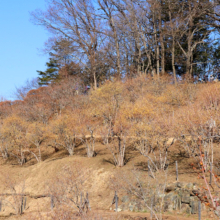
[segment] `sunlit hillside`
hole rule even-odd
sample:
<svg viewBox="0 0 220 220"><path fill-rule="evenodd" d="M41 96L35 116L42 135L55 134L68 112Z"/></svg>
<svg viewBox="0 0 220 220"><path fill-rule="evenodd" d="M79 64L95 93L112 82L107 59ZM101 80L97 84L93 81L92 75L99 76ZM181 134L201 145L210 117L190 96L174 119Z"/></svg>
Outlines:
<svg viewBox="0 0 220 220"><path fill-rule="evenodd" d="M0 215L12 219L103 219L138 219L143 219L153 217L161 220L163 215L172 220L177 213L179 219L194 219L198 214L198 209L192 208L201 202L202 216L207 219L217 216L219 191L219 164L220 90L220 86L218 82L198 84L182 80L176 86L168 76L155 79L145 75L120 81L115 80L107 81L95 89L86 90L77 78L71 78L54 84L29 91L23 101L5 101L0 104L1 125L0 130L1 176L1 210ZM181 207L169 206L178 194ZM117 206L118 212L113 212L116 207L116 202L112 202L116 191L118 196ZM210 184L210 173L213 179ZM155 200L152 204L152 195Z"/></svg>

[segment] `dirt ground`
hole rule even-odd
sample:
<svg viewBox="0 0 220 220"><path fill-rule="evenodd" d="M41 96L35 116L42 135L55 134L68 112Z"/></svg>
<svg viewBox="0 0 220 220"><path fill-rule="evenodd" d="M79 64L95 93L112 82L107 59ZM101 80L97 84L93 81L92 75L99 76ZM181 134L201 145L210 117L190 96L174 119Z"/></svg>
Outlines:
<svg viewBox="0 0 220 220"><path fill-rule="evenodd" d="M43 149L43 161L37 164L33 157L30 157L25 165L21 166L17 165L16 160L11 160L7 161L1 160L0 171L1 178L0 181L0 193L12 192L13 185L17 193L22 188L23 192L27 197L27 207L22 216L16 216L12 214L14 212L13 207L3 209L0 213L0 219L28 219L29 213L45 213L50 212L50 197L48 197L48 191L52 186L57 175L62 171L63 167L69 167L80 166L80 169L85 170L88 177L88 181L86 181L86 190L88 190L89 194L91 209L94 212L104 216L103 219L150 219L150 214L146 213L124 212L116 213L110 210L115 191L114 187L111 184L111 179L120 172L127 173L134 169L138 169L142 173L147 174L147 159L137 151L131 147L128 147L126 156L127 162L125 166L117 169L112 162L112 156L109 150L105 146L97 142L96 147L97 156L93 158L87 158L84 146L79 146L76 150L75 156L70 157L63 149L55 153L53 148L47 148ZM191 163L195 163L195 159L185 157L184 150L175 145L168 150L170 151L168 172L167 179L167 183L172 183L176 181L175 166L175 161L178 161L179 173L179 177L178 181L183 182L197 183L200 187L204 186L204 181L197 178L197 171L192 169ZM198 215L181 214L177 212L165 213L163 219L172 220L183 220L198 219ZM202 219L207 220L215 219L213 213L208 209L202 213ZM215 144L215 159L220 158L219 144ZM119 199L123 194L123 193L119 194ZM162 183L165 180L161 179ZM37 217L34 219L41 219Z"/></svg>

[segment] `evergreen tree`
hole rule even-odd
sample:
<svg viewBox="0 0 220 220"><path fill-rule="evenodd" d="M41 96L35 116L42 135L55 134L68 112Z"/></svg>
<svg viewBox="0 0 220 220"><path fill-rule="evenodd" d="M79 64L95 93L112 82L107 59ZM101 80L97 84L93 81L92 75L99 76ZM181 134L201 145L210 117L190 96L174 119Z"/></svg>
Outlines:
<svg viewBox="0 0 220 220"><path fill-rule="evenodd" d="M220 44L217 40L210 48L210 49L212 52L210 58L210 68L212 71L212 73L220 79Z"/></svg>
<svg viewBox="0 0 220 220"><path fill-rule="evenodd" d="M57 61L51 58L50 57L50 61L46 63L47 68L45 72L41 71L37 71L39 75L39 84L40 86L47 85L51 83L59 80L60 79L59 74L59 64L58 66Z"/></svg>

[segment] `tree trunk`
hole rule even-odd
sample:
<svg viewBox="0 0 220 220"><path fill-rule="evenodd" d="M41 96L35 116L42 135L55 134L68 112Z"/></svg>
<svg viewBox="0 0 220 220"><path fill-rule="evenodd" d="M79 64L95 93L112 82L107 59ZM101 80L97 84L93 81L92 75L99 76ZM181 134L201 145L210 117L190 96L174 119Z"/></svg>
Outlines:
<svg viewBox="0 0 220 220"><path fill-rule="evenodd" d="M160 68L159 55L159 46L157 42L157 50L156 54L157 66L157 75L159 78L160 72Z"/></svg>
<svg viewBox="0 0 220 220"><path fill-rule="evenodd" d="M94 90L98 89L97 88L97 82L96 67L96 63L95 52L94 51L90 52L94 54L92 55L90 60L91 66L91 73L92 71L91 75L93 76Z"/></svg>
<svg viewBox="0 0 220 220"><path fill-rule="evenodd" d="M93 72L94 86L94 90L98 89L97 88L97 83L96 72Z"/></svg>
<svg viewBox="0 0 220 220"><path fill-rule="evenodd" d="M38 147L38 153L39 155L38 154L39 161L37 162L41 162L41 152L40 145L36 146Z"/></svg>
<svg viewBox="0 0 220 220"><path fill-rule="evenodd" d="M176 75L175 62L175 36L174 25L172 21L171 11L171 7L170 2L169 0L169 18L172 31L172 52L171 50L172 56L172 68L174 80L175 86L177 83Z"/></svg>
<svg viewBox="0 0 220 220"><path fill-rule="evenodd" d="M91 158L94 156L94 150L92 148L88 147L87 150L87 155L90 159Z"/></svg>
<svg viewBox="0 0 220 220"><path fill-rule="evenodd" d="M172 67L174 80L175 86L177 83L176 75L175 62L175 47L174 40L173 38L172 49Z"/></svg>
<svg viewBox="0 0 220 220"><path fill-rule="evenodd" d="M26 164L26 159L24 154L22 150L21 149L21 154L20 163L22 166L25 162Z"/></svg>
<svg viewBox="0 0 220 220"><path fill-rule="evenodd" d="M113 18L111 16L111 21L114 38L116 50L117 58L117 77L119 80L120 76L121 67L120 62L120 52L118 39L116 30Z"/></svg>
<svg viewBox="0 0 220 220"><path fill-rule="evenodd" d="M153 15L153 21L154 25L153 23L154 29L154 37L156 50L155 51L156 55L155 53L156 61L156 71L158 78L159 76L160 70L159 55L159 48L157 36L156 22L155 17L155 12Z"/></svg>
<svg viewBox="0 0 220 220"><path fill-rule="evenodd" d="M191 18L189 24L188 30L189 28L188 35L188 46L187 50L188 50L187 54L186 69L186 74L188 79L191 79L192 75L192 69L191 71L192 65L191 66L192 62L192 48L193 32L192 30L193 26L193 22ZM190 15L192 10L190 3L189 5L189 9Z"/></svg>
<svg viewBox="0 0 220 220"><path fill-rule="evenodd" d="M68 149L69 156L73 156L74 154L74 148L71 146L69 146Z"/></svg>
<svg viewBox="0 0 220 220"><path fill-rule="evenodd" d="M125 160L125 142L124 140L122 144L122 140L121 137L118 137L118 151L119 149L118 154L118 158L117 165L118 167L122 167L126 164L123 163L125 163L124 158Z"/></svg>
<svg viewBox="0 0 220 220"><path fill-rule="evenodd" d="M161 53L161 74L163 75L165 72L165 49L164 42L164 38L162 30L162 24L161 13L159 13L159 27L160 37Z"/></svg>
<svg viewBox="0 0 220 220"><path fill-rule="evenodd" d="M143 32L143 28L141 27L140 26L141 36L144 46L146 55L148 60L148 64L146 70L145 68L145 73L146 75L149 68L152 74L152 68L153 70L152 63L150 52L147 47L146 39Z"/></svg>
<svg viewBox="0 0 220 220"><path fill-rule="evenodd" d="M8 159L9 157L8 150L6 149L2 149L0 150L2 155L3 159Z"/></svg>
<svg viewBox="0 0 220 220"><path fill-rule="evenodd" d="M189 51L188 51L187 55L186 66L186 75L188 79L191 79L192 75L191 66L191 55Z"/></svg>

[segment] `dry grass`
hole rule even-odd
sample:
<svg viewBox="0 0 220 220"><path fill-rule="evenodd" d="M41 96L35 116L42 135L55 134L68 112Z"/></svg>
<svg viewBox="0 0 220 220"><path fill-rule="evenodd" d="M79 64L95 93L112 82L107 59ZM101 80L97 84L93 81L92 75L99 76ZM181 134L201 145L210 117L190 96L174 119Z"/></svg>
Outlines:
<svg viewBox="0 0 220 220"><path fill-rule="evenodd" d="M178 139L181 135L196 136L195 141L195 145L198 136L205 133L207 129L207 123L212 115L217 125L220 124L219 116L220 84L194 85L196 84L181 84L176 87L165 80L154 81L142 77L130 80L122 84L118 82L114 83L110 82L91 94L91 106L87 107L92 111L87 114L92 118L91 123L100 123L99 128L103 126L103 120L111 120L105 118L107 114L117 117L113 130L116 134L122 128L126 133L129 128L130 132L129 135L136 135L137 131L146 131L148 140L152 145L154 150L147 155L157 162L159 155L159 146L165 146L168 139L174 137L177 139L173 145L167 149L168 154L167 163L168 167L167 176L167 182L171 183L176 181L175 170L175 161L178 161L179 171L179 181L196 183L200 186L204 185L203 179L197 179L197 172L189 165L193 163L198 167L199 159L198 153L194 152L192 158L185 150L184 145ZM41 150L42 156L42 162L38 163L32 154L26 152L25 155L27 161L23 166L19 166L16 158L11 157L7 160L0 159L1 169L1 176L10 176L11 181L15 183L15 189L25 181L25 186L24 193L27 198L27 206L22 216L13 216L17 212L5 208L0 212L0 216L8 216L14 214L8 219L66 219L83 218L75 215L79 210L71 210L71 212L62 205L68 197L69 201L71 198L62 193L70 186L70 182L65 180L63 171L64 167L86 171L86 178L80 191L89 192L89 199L92 211L83 216L84 219L123 219L138 219L138 217L149 217L149 213L124 213L123 211L119 217L113 212L109 212L114 195L115 188L111 184L111 179L121 173L129 175L132 170L136 169L144 176L148 175L148 159L142 155L135 147L134 143L130 142L126 145L125 160L125 166L121 167L116 167L110 150L100 140L96 140L95 147L96 156L88 159L85 145L77 143L73 156L68 156L68 152L64 149L60 147L58 152L46 142L42 144ZM51 199L49 195L53 193L56 195L60 203L51 212ZM215 161L218 162L220 158L219 142L214 143L214 151ZM173 214L174 215L166 215L165 219L193 219L197 216L186 217ZM164 182L163 174L157 173L157 185ZM0 193L4 193L8 185L1 180ZM192 141L190 137L184 142L192 148ZM116 104L121 105L116 115L114 113ZM204 219L211 219L209 214L204 213ZM69 114L70 110L66 108L62 114ZM111 141L112 146L117 145L116 141ZM123 192L119 192L119 199L123 196ZM56 193L59 188L59 195ZM84 100L85 104L88 100Z"/></svg>
<svg viewBox="0 0 220 220"><path fill-rule="evenodd" d="M62 151L53 154L46 160L38 164L23 167L15 165L12 166L8 164L2 165L2 169L12 177L16 179L19 177L23 180L25 180L25 192L27 195L27 208L24 213L24 217L32 213L33 219L44 219L49 215L47 211L51 212L50 207L50 199L41 197L48 193L48 183L55 179L58 173L62 172L63 167L67 166L70 167L74 167L80 163L82 167L86 167L90 169L88 180L85 183L85 190L89 192L89 199L92 210L107 210L103 213L115 214L108 211L110 209L112 200L114 196L114 190L111 186L109 179L115 176L118 172L129 173L135 167L146 176L147 169L146 167L147 163L146 158L140 155L135 149L131 148L128 152L128 157L130 154L130 159L126 166L117 169L109 160L111 155L102 144L97 144L97 148L98 155L94 158L88 158L84 155L87 153L83 150L77 155L70 157L66 155L65 157ZM190 163L194 161L195 159L185 157L180 146L177 143L170 148L171 155L169 159L170 163L169 170L167 178L167 182L175 182L175 168L174 161L179 160L179 181L186 182L196 182L200 185L203 185L203 181L196 178L196 172L190 167ZM143 217L150 216L147 214L121 213L124 215L139 216ZM216 143L215 148L216 152L218 152L219 147ZM0 215L8 215L9 213L0 212ZM167 219L175 219L172 215L167 217ZM216 156L216 158L220 158L219 152ZM116 219L110 216L108 219ZM178 219L186 219L179 216ZM39 218L40 214L45 217ZM10 219L16 218L13 215ZM118 197L122 197L121 193ZM23 219L23 218L23 217L17 217ZM28 217L27 219L32 219Z"/></svg>

